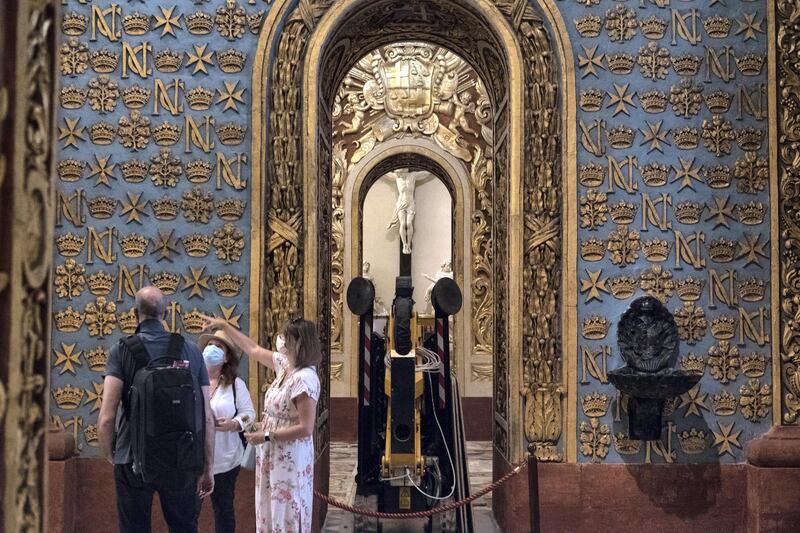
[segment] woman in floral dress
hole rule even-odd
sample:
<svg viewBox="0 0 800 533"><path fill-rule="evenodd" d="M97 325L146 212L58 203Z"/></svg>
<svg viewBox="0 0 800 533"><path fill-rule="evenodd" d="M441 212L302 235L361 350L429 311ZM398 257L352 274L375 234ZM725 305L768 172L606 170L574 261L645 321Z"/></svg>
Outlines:
<svg viewBox="0 0 800 533"><path fill-rule="evenodd" d="M205 318L205 329L223 329L230 339L247 355L275 371L277 376L265 395L262 428L244 435L251 444L258 445L256 459L256 521L258 533L306 533L311 531L313 491L314 447L312 438L316 420L316 407L320 392L320 385L316 370L321 354L316 328L312 322L298 319L287 324L278 338L277 352L259 346L247 336L220 319Z"/></svg>

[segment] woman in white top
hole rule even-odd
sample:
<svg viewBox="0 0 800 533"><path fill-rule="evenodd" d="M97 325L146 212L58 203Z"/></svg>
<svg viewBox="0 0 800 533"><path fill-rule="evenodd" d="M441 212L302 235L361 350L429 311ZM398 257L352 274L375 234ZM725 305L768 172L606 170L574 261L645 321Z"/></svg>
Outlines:
<svg viewBox="0 0 800 533"><path fill-rule="evenodd" d="M255 421L255 411L245 382L237 376L239 352L221 329L212 334L201 335L199 341L210 380L210 403L216 422L216 430L213 471L215 484L211 497L214 514L216 533L235 533L234 497L237 478L244 449L243 439L240 432Z"/></svg>

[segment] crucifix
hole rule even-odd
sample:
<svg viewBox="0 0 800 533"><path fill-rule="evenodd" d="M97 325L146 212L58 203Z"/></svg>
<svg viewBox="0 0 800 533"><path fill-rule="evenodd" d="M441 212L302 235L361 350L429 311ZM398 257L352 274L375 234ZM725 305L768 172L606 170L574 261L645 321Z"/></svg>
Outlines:
<svg viewBox="0 0 800 533"><path fill-rule="evenodd" d="M394 179L398 192L394 215L392 219L387 226L387 230L398 226L401 243L400 266L400 276L411 276L411 259L415 212L415 201L414 197L417 179L425 177L428 173L424 171L397 170L386 174L387 178Z"/></svg>

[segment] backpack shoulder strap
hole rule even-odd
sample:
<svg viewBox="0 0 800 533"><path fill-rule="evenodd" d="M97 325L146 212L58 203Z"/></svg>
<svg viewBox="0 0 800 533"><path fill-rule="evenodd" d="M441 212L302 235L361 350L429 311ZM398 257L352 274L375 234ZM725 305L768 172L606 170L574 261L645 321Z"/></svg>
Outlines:
<svg viewBox="0 0 800 533"><path fill-rule="evenodd" d="M128 397L127 393L132 384L135 373L141 368L147 366L149 359L149 355L144 344L138 335L134 334L120 339L120 354L122 358L123 366L123 404L126 409L128 408Z"/></svg>

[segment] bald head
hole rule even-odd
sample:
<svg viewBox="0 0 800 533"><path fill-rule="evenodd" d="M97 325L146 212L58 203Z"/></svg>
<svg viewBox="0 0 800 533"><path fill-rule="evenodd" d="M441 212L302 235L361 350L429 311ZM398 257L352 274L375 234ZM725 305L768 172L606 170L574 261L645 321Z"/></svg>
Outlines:
<svg viewBox="0 0 800 533"><path fill-rule="evenodd" d="M136 293L135 298L135 306L140 321L148 319L161 319L166 311L166 305L163 294L160 289L154 286L145 286Z"/></svg>

